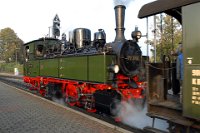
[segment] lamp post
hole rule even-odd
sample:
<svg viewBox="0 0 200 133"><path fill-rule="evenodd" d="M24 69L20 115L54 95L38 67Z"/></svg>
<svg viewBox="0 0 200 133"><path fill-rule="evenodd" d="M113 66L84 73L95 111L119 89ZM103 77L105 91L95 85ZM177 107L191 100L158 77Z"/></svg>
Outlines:
<svg viewBox="0 0 200 133"><path fill-rule="evenodd" d="M146 19L146 27L147 29L146 30L147 34L146 32L147 45L147 56L149 56L149 42L148 44L149 38L149 29L148 31L149 27L149 25L148 16Z"/></svg>
<svg viewBox="0 0 200 133"><path fill-rule="evenodd" d="M0 39L0 52L2 55L2 45L1 47L3 40ZM2 58L2 56L0 59L1 62Z"/></svg>
<svg viewBox="0 0 200 133"><path fill-rule="evenodd" d="M19 48L17 48L15 49L16 53L16 65L17 63L17 57L18 59L17 54L17 50L21 49Z"/></svg>
<svg viewBox="0 0 200 133"><path fill-rule="evenodd" d="M157 60L156 59L157 53L156 42L157 44L156 38L157 34L156 23L156 16L154 14L154 32L153 30L154 36L154 61L156 64Z"/></svg>

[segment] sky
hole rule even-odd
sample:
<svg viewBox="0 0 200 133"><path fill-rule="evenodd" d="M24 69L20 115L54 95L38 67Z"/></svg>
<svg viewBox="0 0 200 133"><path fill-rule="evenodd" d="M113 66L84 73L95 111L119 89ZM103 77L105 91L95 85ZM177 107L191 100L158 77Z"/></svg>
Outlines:
<svg viewBox="0 0 200 133"><path fill-rule="evenodd" d="M93 33L97 31L101 28L105 30L107 39L107 42L112 42L115 38L115 23L114 4L113 0L1 0L0 17L0 29L8 27L12 28L17 34L19 38L21 38L24 42L28 42L39 38L44 37L50 32L48 27L52 26L53 19L57 13L61 21L61 34L66 33L68 38L68 32L76 28L89 28L92 33L92 40L93 38ZM139 10L143 5L154 0L128 0L131 1L126 8L125 25L126 30L125 31L125 39L131 39L131 32L135 30L135 26L138 26L142 33L142 34L146 34L146 19L138 19L137 17ZM145 38L140 41L140 46L144 49L146 46L144 43ZM123 1L129 1L125 0Z"/></svg>

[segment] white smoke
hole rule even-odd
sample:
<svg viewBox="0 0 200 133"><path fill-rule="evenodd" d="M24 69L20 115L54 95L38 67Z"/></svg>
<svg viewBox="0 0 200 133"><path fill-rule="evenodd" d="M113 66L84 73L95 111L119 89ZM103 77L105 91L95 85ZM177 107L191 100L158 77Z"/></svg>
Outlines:
<svg viewBox="0 0 200 133"><path fill-rule="evenodd" d="M147 106L146 104L142 110L139 106L139 108L135 107L138 105L134 105L134 103L130 101L128 102L123 102L119 105L117 107L118 116L124 124L126 124L132 127L136 127L142 129L147 126L152 126L153 119L151 118L146 115L147 111ZM169 126L167 122L163 120L157 119L155 119L154 127L160 129L164 131L167 131L168 126Z"/></svg>
<svg viewBox="0 0 200 133"><path fill-rule="evenodd" d="M113 0L114 6L121 5L128 6L131 1L135 1L133 0Z"/></svg>
<svg viewBox="0 0 200 133"><path fill-rule="evenodd" d="M65 103L63 99L61 97L60 99L55 97L52 97L52 101L53 101L59 104L64 105L65 105Z"/></svg>

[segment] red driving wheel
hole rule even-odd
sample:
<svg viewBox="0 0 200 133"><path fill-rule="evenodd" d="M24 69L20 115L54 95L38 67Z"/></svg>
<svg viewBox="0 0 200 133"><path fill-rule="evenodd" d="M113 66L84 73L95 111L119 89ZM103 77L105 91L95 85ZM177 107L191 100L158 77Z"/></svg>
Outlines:
<svg viewBox="0 0 200 133"><path fill-rule="evenodd" d="M65 97L65 101L68 105L73 106L75 106L77 104L79 97L78 91L77 90L75 86L69 86L71 87L67 87L66 90Z"/></svg>

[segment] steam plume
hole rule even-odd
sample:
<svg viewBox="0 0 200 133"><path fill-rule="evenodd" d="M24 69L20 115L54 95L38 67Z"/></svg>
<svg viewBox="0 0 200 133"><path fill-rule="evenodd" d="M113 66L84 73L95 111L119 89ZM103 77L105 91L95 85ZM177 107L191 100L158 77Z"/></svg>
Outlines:
<svg viewBox="0 0 200 133"><path fill-rule="evenodd" d="M146 116L147 110L147 105L145 105L144 109L139 109L135 107L138 105L136 105L131 101L127 102L123 102L116 107L118 108L114 111L118 112L118 117L121 118L121 119L123 123L133 127L136 127L142 129L147 126L152 126L152 118ZM155 128L161 129L162 130L167 131L168 126L169 126L167 122L163 120L156 119L155 122Z"/></svg>
<svg viewBox="0 0 200 133"><path fill-rule="evenodd" d="M121 5L128 6L131 1L135 1L133 0L113 0L114 6Z"/></svg>

